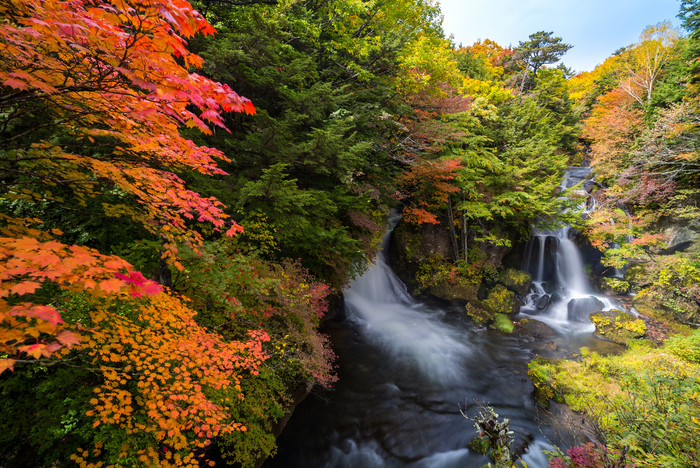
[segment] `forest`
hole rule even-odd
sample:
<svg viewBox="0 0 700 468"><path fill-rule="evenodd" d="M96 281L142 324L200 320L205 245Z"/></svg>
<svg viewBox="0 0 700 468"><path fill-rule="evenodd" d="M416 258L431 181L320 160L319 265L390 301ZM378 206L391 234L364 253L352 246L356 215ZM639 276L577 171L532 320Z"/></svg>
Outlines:
<svg viewBox="0 0 700 468"><path fill-rule="evenodd" d="M416 296L456 300L470 324L508 334L519 324L518 303L533 277L507 259L526 245L533 229L573 225L578 243L600 253L598 268L589 272L597 290L618 298L630 307L590 316L597 336L621 344L620 353L604 355L582 348L574 359L533 359L528 369L539 403L560 402L596 421L598 442L563 448L549 454L549 467L691 467L700 464L700 99L700 1L679 1L680 30L664 21L640 31L639 41L614 53L592 71L576 74L560 62L570 48L556 32L538 31L511 47L486 39L470 45L455 44L443 31L439 3L425 0L0 0L0 467L217 466L257 467L277 452L277 438L293 407L307 394L336 386L339 362L322 324L343 305L343 289L374 262L392 209L400 212L402 278ZM561 181L568 166L590 166L593 208L582 217L580 185L562 191ZM428 253L429 234L438 232L445 254ZM495 460L498 468L521 462Z"/></svg>

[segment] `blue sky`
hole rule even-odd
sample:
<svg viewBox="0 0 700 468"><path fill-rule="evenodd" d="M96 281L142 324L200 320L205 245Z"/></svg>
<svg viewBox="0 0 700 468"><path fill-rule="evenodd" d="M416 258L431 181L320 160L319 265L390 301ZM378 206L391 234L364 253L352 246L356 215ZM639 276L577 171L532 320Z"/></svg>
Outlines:
<svg viewBox="0 0 700 468"><path fill-rule="evenodd" d="M668 19L676 26L681 26L677 16L680 0L439 0L444 17L443 25L447 35L453 35L455 44L471 45L478 40L488 38L505 47L509 45L517 46L520 41L527 41L529 35L538 31L553 31L555 36L561 36L565 42L574 46L563 58L563 63L577 71L590 71L618 49L636 42L645 27Z"/></svg>

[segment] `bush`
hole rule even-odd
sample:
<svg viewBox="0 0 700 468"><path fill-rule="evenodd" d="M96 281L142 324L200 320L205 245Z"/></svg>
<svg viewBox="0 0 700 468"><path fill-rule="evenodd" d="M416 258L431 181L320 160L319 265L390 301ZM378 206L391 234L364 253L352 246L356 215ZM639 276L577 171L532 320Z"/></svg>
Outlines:
<svg viewBox="0 0 700 468"><path fill-rule="evenodd" d="M689 362L700 363L700 330L696 330L692 334L687 336L677 335L670 338L665 342L664 347L667 350L671 353Z"/></svg>
<svg viewBox="0 0 700 468"><path fill-rule="evenodd" d="M603 278L602 283L604 288L611 291L615 294L621 295L627 293L630 287L630 282L616 278Z"/></svg>
<svg viewBox="0 0 700 468"><path fill-rule="evenodd" d="M511 314L514 310L516 303L514 293L502 285L498 285L492 289L484 303L494 314Z"/></svg>
<svg viewBox="0 0 700 468"><path fill-rule="evenodd" d="M688 467L700 465L700 439L696 436L700 429L700 368L697 364L685 361L666 351L675 347L683 350L692 349L688 344L697 338L691 336L676 338L664 348L656 349L644 344L636 345L620 356L602 356L582 350L582 359L577 362L563 360L551 362L538 358L530 364L529 374L542 398L555 398L560 395L575 411L586 411L595 419L609 446L599 454L608 456L597 461L593 448L580 448L566 455L558 454L550 466L563 467L616 466L608 460L619 460L619 454L626 451L626 460L638 467Z"/></svg>
<svg viewBox="0 0 700 468"><path fill-rule="evenodd" d="M516 269L510 268L500 273L499 278L499 282L509 289L517 294L522 295L526 294L530 287L532 280L531 276L529 273Z"/></svg>

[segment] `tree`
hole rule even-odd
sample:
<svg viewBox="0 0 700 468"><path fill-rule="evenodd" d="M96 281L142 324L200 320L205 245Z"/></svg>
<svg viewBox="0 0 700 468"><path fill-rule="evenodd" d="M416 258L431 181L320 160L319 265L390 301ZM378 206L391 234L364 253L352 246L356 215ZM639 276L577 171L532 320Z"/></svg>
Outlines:
<svg viewBox="0 0 700 468"><path fill-rule="evenodd" d="M621 88L617 88L599 97L590 117L585 120L584 136L592 141L591 147L592 151L591 165L604 182L614 181L627 166L629 162L629 150L630 146L642 130L642 112L634 106L634 99Z"/></svg>
<svg viewBox="0 0 700 468"><path fill-rule="evenodd" d="M233 235L240 227L229 223L218 202L186 189L182 180L167 169L187 168L206 174L222 174L214 159L226 159L220 151L197 146L179 135L178 126L193 126L210 133L210 125L224 127L220 113L227 111L256 112L250 101L237 95L228 86L215 83L189 70L202 65L201 59L185 49L185 40L197 33L212 34L214 29L183 0L168 3L155 0L133 2L89 1L38 2L31 0L4 0L0 5L5 20L0 28L0 40L3 46L0 69L2 120L0 178L5 197L28 196L35 201L53 199L50 186L65 187L77 204L107 188L117 188L126 200L133 200L143 207L139 210L104 210L137 219L149 231L163 238L167 257L176 257L176 242L183 241L195 245L201 241L201 236L187 226L187 219L209 222Z"/></svg>
<svg viewBox="0 0 700 468"><path fill-rule="evenodd" d="M672 55L679 36L678 30L672 27L671 22L663 22L654 26L650 26L642 32L639 43L626 50L622 56L625 65L626 73L622 78L619 86L637 101L642 106L646 105L651 98L654 87L664 67Z"/></svg>
<svg viewBox="0 0 700 468"><path fill-rule="evenodd" d="M196 249L203 237L192 225L192 221L207 222L231 236L242 228L228 220L220 202L186 189L183 181L170 170L186 168L205 174L223 174L214 159L226 159L222 152L197 145L179 135L180 125L193 126L210 133L212 126L224 127L221 113L228 111L255 113L251 102L220 84L189 71L202 65L201 58L185 49L186 40L197 33L210 34L215 30L185 1L66 1L2 0L0 6L3 21L0 25L0 143L0 190L0 212L5 234L0 260L3 270L2 323L17 331L24 329L28 335L3 335L4 351L27 353L35 357L51 355L68 336L54 326L62 322L51 305L20 302L26 297L37 297L40 289L54 285L70 290L81 287L96 294L113 294L128 287L146 288L151 294L157 290L121 259L105 256L85 247L64 245L59 240L62 230L41 231L42 221L22 219L21 213L31 211L33 205L53 204L69 211L86 205L86 200L111 190L121 201L115 205L103 203L104 216L129 217L139 222L147 231L163 239L163 257L178 267L177 242L183 242ZM30 335L37 340L30 350L24 343ZM54 333L58 342L41 341Z"/></svg>
<svg viewBox="0 0 700 468"><path fill-rule="evenodd" d="M532 82L536 76L538 70L544 65L556 63L573 46L562 42L562 37L553 37L553 32L540 31L529 35L529 41L524 42L520 41L519 46L514 49L513 60L520 69L521 78L520 87L521 93L527 88L534 86Z"/></svg>

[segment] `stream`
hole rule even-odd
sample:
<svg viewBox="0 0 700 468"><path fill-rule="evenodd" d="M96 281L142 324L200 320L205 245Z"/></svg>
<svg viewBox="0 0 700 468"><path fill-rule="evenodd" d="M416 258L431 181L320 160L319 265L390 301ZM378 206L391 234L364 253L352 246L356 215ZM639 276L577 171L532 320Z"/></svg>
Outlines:
<svg viewBox="0 0 700 468"><path fill-rule="evenodd" d="M489 462L488 458L468 449L467 444L477 436L473 422L464 418L460 412L467 405L470 418L478 411L478 403L489 405L502 417L509 418L515 441L514 447L527 448L522 458L530 468L547 467L546 451L556 445L566 449L568 440L563 439L558 428L543 422L532 396L533 386L527 374L527 364L547 346L563 355L569 355L581 346L597 347L606 345L591 335L592 325L586 316L591 310L613 307L609 300L590 291L576 247L568 238L568 230L536 233L526 248L526 268L534 275L533 287L523 306L523 315L546 323L551 329L545 343L524 332L508 336L473 325L459 305L431 304L413 299L380 253L374 265L344 291L345 303L344 313L329 321L327 330L338 358L338 381L331 390L316 390L298 406L280 438L277 456L265 463L265 468L318 467L371 468L376 467L406 467L421 468L480 467ZM389 228L384 238L384 247L389 242Z"/></svg>

